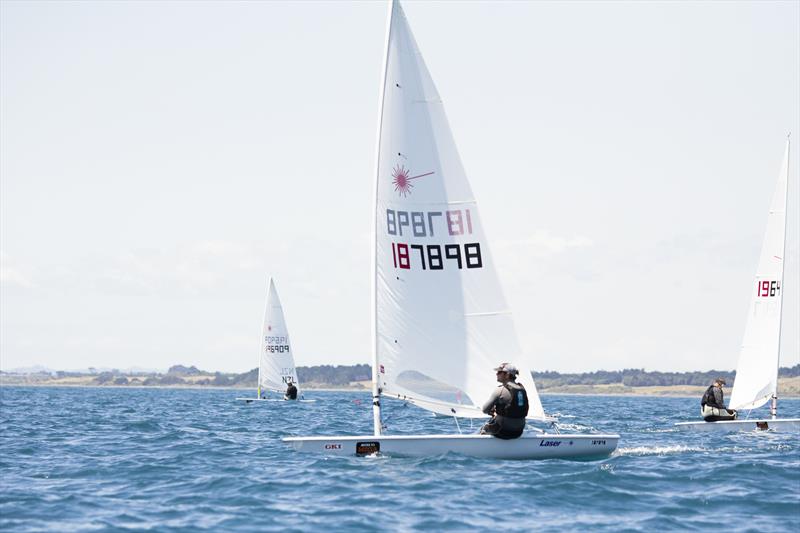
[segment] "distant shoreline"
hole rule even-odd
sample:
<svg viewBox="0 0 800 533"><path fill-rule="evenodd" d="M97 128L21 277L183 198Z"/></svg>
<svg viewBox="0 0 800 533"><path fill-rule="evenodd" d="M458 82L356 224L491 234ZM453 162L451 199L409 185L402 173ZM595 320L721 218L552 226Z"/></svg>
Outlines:
<svg viewBox="0 0 800 533"><path fill-rule="evenodd" d="M76 387L194 389L235 390L240 394L256 396L259 373L257 368L241 374L228 374L201 370L193 366L172 365L166 374L91 369L89 373L79 372L56 371L28 373L12 373L0 372L0 386ZM601 371L579 374L563 374L547 371L534 374L537 391L543 395L567 394L572 395L658 397L701 397L713 379L724 377L733 386L735 373L720 371L678 373L672 372L649 372L639 369L628 369L621 371ZM332 366L296 367L303 391L339 391L372 393L371 370L369 364L346 366ZM414 390L437 391L445 395L457 393L457 389L418 372L408 371L405 376L405 387ZM790 368L780 368L778 378L778 390L781 398L800 398L800 365ZM730 387L725 387L726 395L730 394Z"/></svg>
<svg viewBox="0 0 800 533"><path fill-rule="evenodd" d="M252 392L255 398L255 389L251 387L237 387L205 385L125 385L103 384L79 383L72 384L68 383L48 383L44 382L30 383L8 383L0 381L0 388L5 387L58 388L86 388L125 389L164 389L187 390L222 390ZM362 388L333 388L327 387L323 388L303 387L302 391L341 392L362 392L369 393L370 390Z"/></svg>
<svg viewBox="0 0 800 533"><path fill-rule="evenodd" d="M573 396L659 397L692 398L701 396L706 387L692 387L689 391L689 387L683 386L666 387L662 386L642 387L632 387L628 390L619 390L625 386L619 385L610 386L572 386L548 388L538 391L540 396L562 395ZM30 383L9 383L2 379L0 387L71 388L141 389L208 390L241 391L243 396L250 392L255 398L255 389L248 387L234 387L184 384L178 385L123 385L80 383L50 383L46 382ZM370 389L363 387L305 387L301 390L308 392L327 392L370 393ZM779 399L800 399L800 394L792 390L779 396Z"/></svg>

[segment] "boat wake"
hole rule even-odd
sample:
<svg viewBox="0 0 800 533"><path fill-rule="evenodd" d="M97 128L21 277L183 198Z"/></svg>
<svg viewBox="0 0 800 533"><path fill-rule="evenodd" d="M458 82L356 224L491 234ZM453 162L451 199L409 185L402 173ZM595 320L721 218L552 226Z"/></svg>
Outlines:
<svg viewBox="0 0 800 533"><path fill-rule="evenodd" d="M587 432L593 432L598 431L593 427L580 424L560 423L556 423L555 426L559 432L567 433L572 432L582 433Z"/></svg>
<svg viewBox="0 0 800 533"><path fill-rule="evenodd" d="M642 456L667 455L687 453L705 452L709 450L703 447L680 445L671 445L667 446L643 446L627 448L619 448L612 456Z"/></svg>

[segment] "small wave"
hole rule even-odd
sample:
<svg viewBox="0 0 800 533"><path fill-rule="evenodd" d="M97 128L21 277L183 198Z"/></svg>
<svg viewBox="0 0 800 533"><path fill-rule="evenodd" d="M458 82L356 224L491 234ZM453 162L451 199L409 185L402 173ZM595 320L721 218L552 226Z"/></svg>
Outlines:
<svg viewBox="0 0 800 533"><path fill-rule="evenodd" d="M619 456L641 456L660 455L679 454L684 453L703 452L708 451L706 448L700 447L681 445L672 445L670 446L643 446L627 448L620 448L613 454Z"/></svg>
<svg viewBox="0 0 800 533"><path fill-rule="evenodd" d="M154 433L161 432L163 429L160 423L152 419L145 419L143 420L138 420L126 423L123 427L123 431L147 432Z"/></svg>
<svg viewBox="0 0 800 533"><path fill-rule="evenodd" d="M666 433L676 433L681 431L675 428L644 428L643 433L659 434Z"/></svg>
<svg viewBox="0 0 800 533"><path fill-rule="evenodd" d="M594 427L578 424L560 423L556 423L555 426L559 432L592 432L596 431Z"/></svg>
<svg viewBox="0 0 800 533"><path fill-rule="evenodd" d="M196 427L187 426L185 427L178 428L178 430L187 433L194 433L196 434L209 433L208 429Z"/></svg>

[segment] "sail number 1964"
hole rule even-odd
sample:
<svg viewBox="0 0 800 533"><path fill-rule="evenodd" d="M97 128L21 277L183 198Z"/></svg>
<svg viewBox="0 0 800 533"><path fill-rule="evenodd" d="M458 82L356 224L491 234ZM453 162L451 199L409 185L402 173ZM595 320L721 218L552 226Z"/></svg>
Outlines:
<svg viewBox="0 0 800 533"><path fill-rule="evenodd" d="M758 280L756 284L757 286L757 297L774 297L780 295L780 281Z"/></svg>

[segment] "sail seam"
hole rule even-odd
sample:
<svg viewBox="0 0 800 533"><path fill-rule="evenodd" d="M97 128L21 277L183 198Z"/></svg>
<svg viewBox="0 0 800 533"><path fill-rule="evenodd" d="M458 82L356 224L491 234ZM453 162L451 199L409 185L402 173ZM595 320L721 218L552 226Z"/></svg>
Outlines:
<svg viewBox="0 0 800 533"><path fill-rule="evenodd" d="M427 202L415 201L414 204L415 206L430 205L455 205L474 204L478 203L473 199L471 200L443 201ZM396 202L386 202L387 205L398 206L406 206L407 204Z"/></svg>

